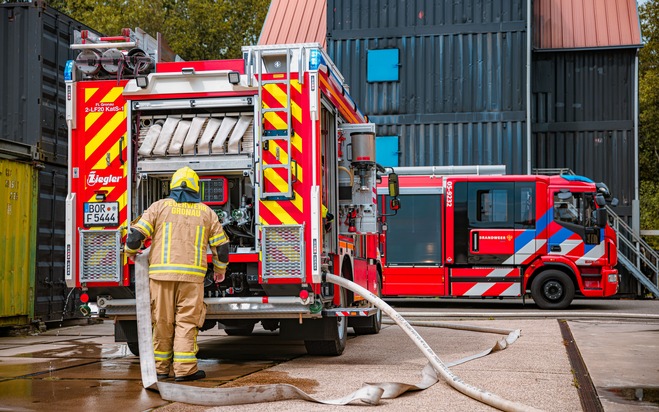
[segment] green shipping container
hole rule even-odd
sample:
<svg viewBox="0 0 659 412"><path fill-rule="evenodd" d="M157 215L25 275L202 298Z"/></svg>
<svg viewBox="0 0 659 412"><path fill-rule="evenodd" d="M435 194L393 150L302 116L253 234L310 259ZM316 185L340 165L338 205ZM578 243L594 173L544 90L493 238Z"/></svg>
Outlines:
<svg viewBox="0 0 659 412"><path fill-rule="evenodd" d="M34 283L36 243L36 206L38 197L37 190L37 173L31 164L4 159L0 159L0 319L0 326L23 325L28 324L34 319Z"/></svg>

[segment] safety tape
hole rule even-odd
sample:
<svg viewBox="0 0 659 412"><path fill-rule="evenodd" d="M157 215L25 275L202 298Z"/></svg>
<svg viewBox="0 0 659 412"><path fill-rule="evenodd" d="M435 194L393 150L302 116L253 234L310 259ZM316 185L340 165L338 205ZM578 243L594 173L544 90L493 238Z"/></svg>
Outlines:
<svg viewBox="0 0 659 412"><path fill-rule="evenodd" d="M293 385L284 384L255 385L244 387L216 388L207 388L163 382L159 382L157 378L152 340L152 331L148 273L148 249L135 258L136 308L142 382L144 388L158 391L164 400L207 406L225 406L291 400L301 400L330 405L345 405L358 400L371 405L378 405L381 399L393 399L408 391L418 391L426 389L438 382L438 376L435 368L430 362L423 368L421 381L416 384L410 384L391 382L366 384L359 389L339 399L321 400L311 396ZM472 356L450 363L451 366L484 356L492 352L503 349L514 342L519 335L519 331L504 331L509 337L496 343L494 347Z"/></svg>

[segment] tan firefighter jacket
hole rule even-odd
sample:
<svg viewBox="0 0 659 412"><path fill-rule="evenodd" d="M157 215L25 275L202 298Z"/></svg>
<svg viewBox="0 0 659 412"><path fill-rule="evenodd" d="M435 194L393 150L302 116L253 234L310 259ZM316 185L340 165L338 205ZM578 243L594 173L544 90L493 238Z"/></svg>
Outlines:
<svg viewBox="0 0 659 412"><path fill-rule="evenodd" d="M213 264L216 269L225 269L228 262L220 262L217 255L216 246L229 242L216 214L206 205L202 203L177 203L174 199L166 198L153 203L144 213L134 228L139 231L148 238L152 237L151 251L149 257L149 277L158 280L183 281L199 283L203 282L207 269L207 250L210 245L213 257Z"/></svg>

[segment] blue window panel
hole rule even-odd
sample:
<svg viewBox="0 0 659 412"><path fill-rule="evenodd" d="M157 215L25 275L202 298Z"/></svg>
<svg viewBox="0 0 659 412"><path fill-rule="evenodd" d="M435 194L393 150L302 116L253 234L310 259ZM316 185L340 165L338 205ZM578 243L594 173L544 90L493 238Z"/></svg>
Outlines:
<svg viewBox="0 0 659 412"><path fill-rule="evenodd" d="M394 167L398 166L399 151L398 140L398 136L378 136L376 139L376 162L383 166Z"/></svg>
<svg viewBox="0 0 659 412"><path fill-rule="evenodd" d="M367 50L367 82L376 82L399 81L399 49L380 49L378 50Z"/></svg>

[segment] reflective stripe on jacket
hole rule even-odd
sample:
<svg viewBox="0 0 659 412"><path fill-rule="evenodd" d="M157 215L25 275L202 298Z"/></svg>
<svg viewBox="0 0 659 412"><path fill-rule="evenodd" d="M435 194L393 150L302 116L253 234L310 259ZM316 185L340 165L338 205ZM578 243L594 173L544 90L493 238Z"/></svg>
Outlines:
<svg viewBox="0 0 659 412"><path fill-rule="evenodd" d="M202 203L178 203L170 198L156 201L147 209L134 227L146 236L152 238L151 251L149 258L149 274L151 278L162 280L172 280L196 282L202 282L207 270L207 252L210 245L213 256L213 265L227 265L218 261L215 246L229 242L216 214L206 205Z"/></svg>

